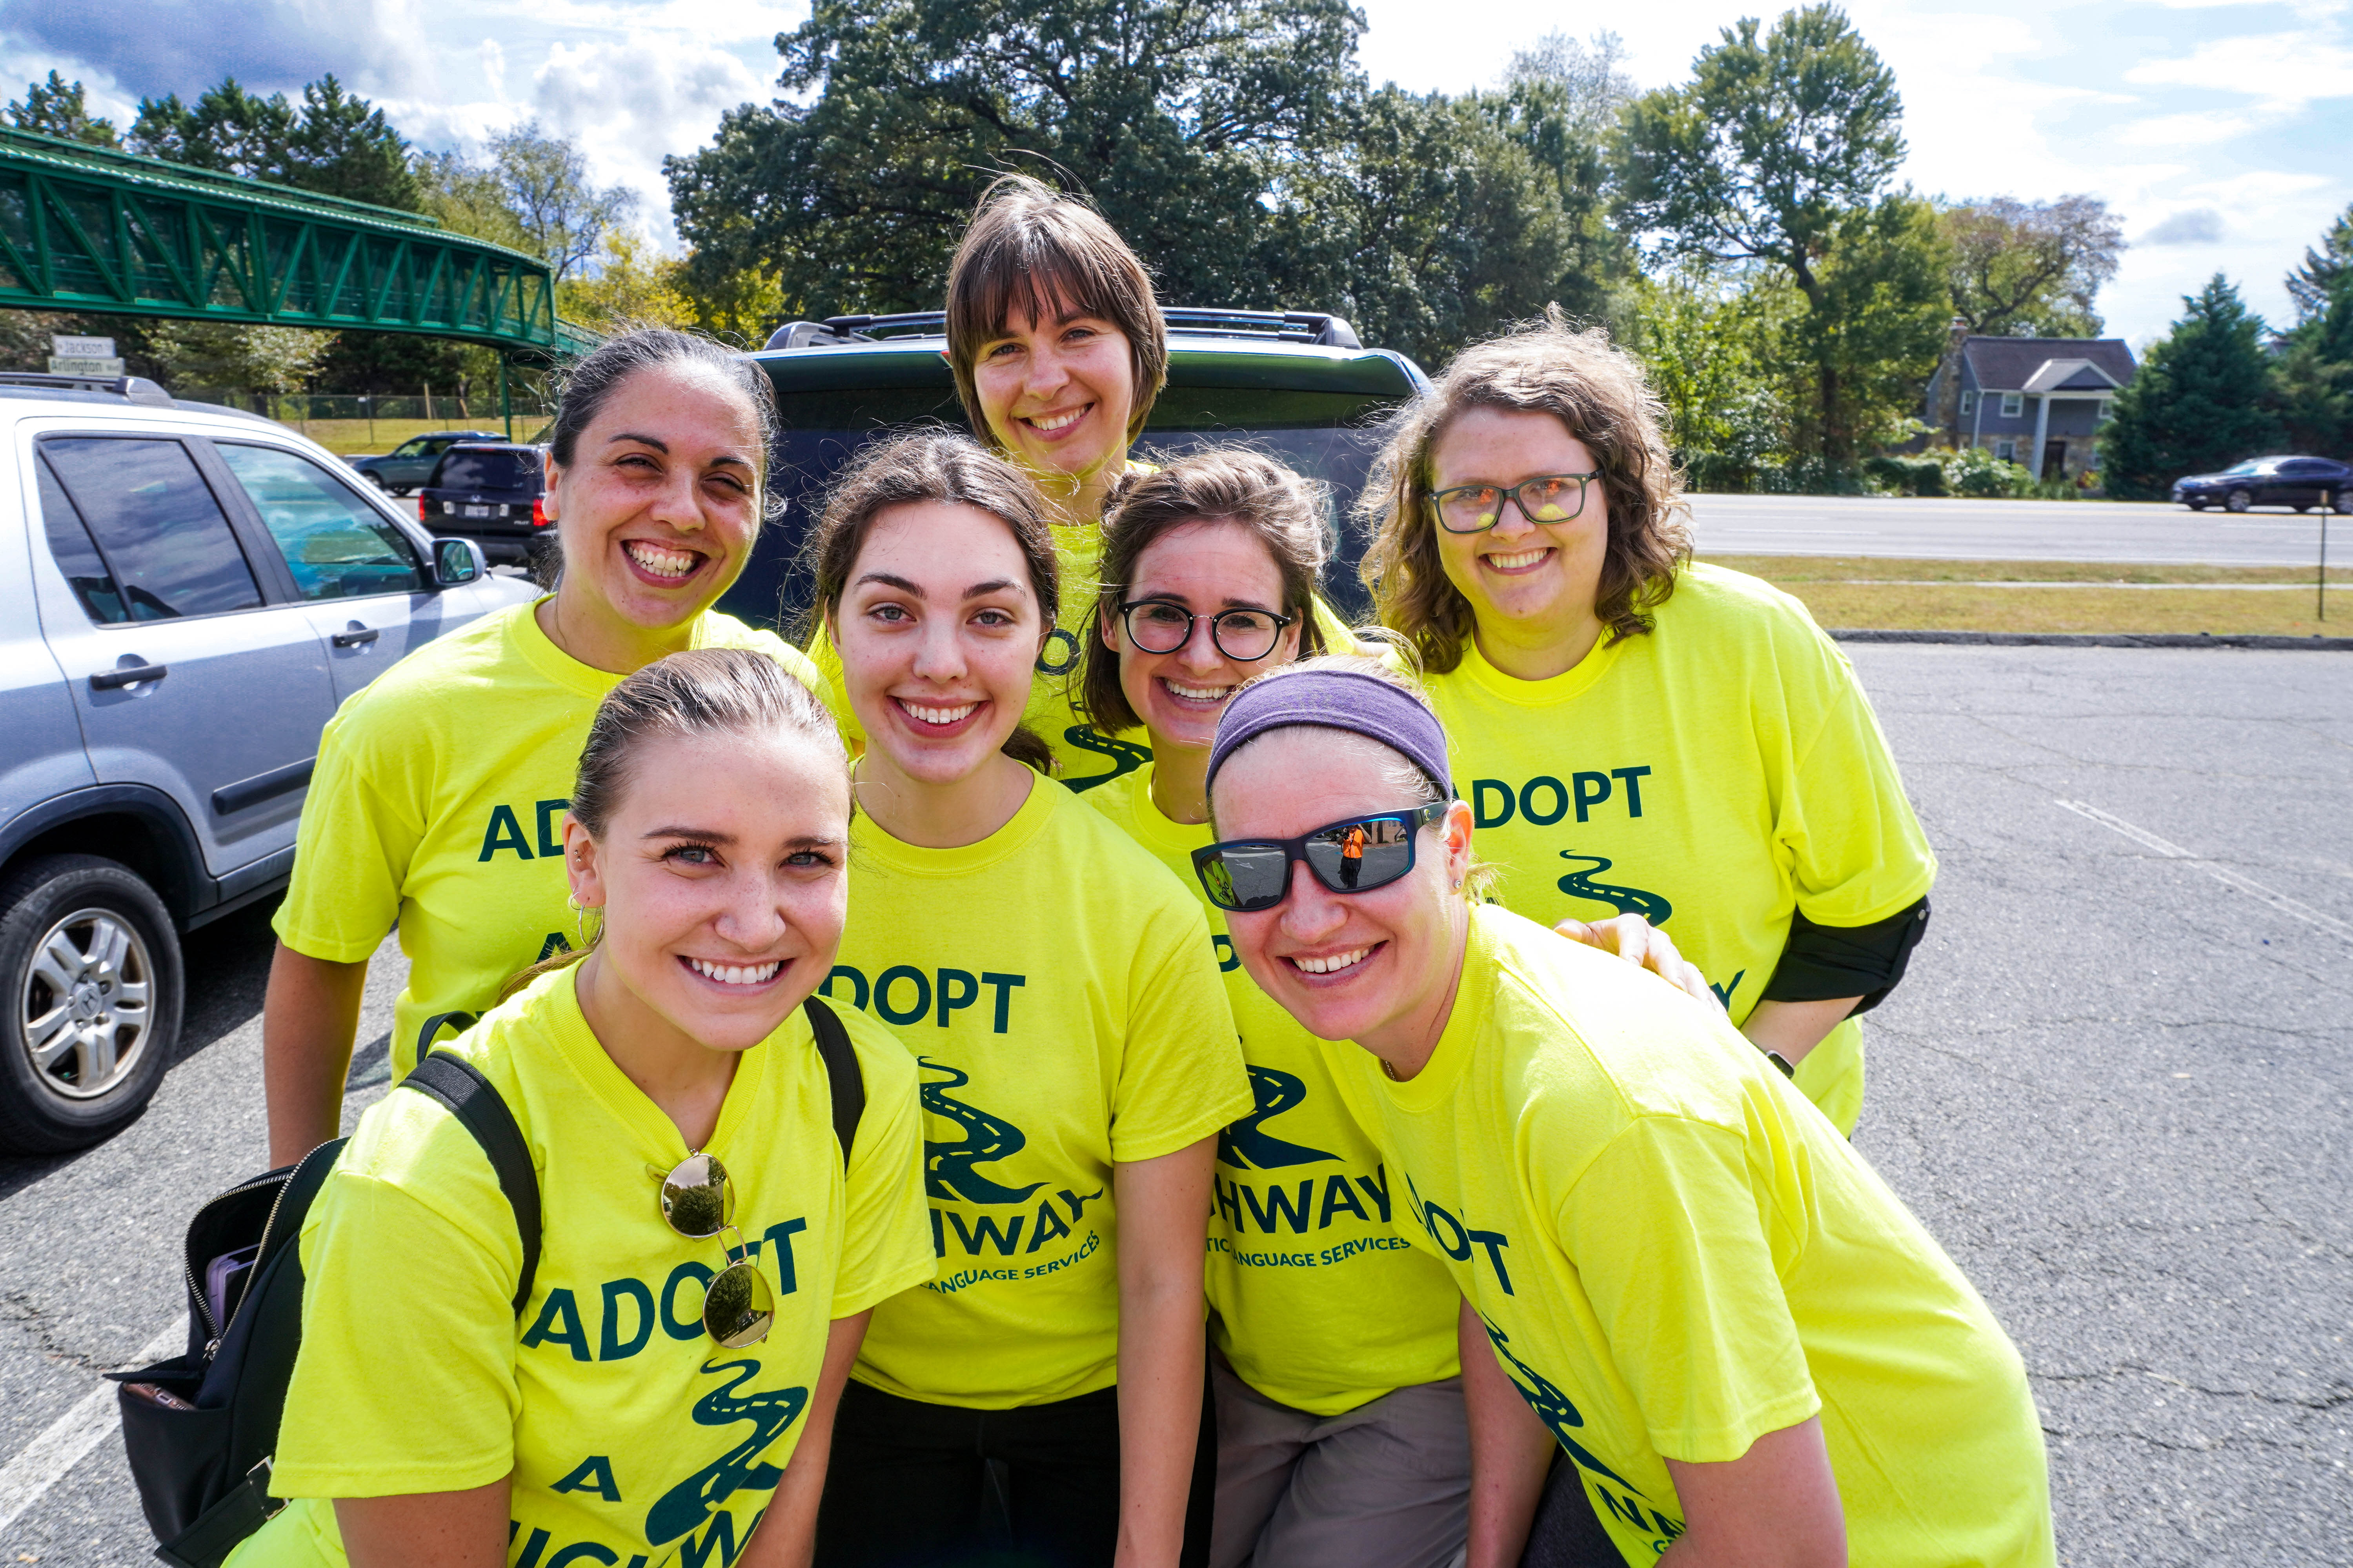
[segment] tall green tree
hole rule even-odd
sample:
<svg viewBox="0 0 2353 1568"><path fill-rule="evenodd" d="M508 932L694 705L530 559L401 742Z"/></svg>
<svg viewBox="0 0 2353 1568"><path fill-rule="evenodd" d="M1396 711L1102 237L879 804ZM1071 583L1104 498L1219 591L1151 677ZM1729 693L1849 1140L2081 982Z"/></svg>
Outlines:
<svg viewBox="0 0 2353 1568"><path fill-rule="evenodd" d="M1913 286L1926 262L1944 256L1932 225L1924 229L1911 197L1885 194L1905 153L1894 75L1832 4L1818 4L1783 14L1768 31L1745 17L1698 55L1690 83L1644 94L1627 110L1623 208L1633 226L1661 235L1666 254L1722 262L1763 261L1784 270L1807 301L1807 321L1794 341L1807 353L1811 413L1802 423L1811 455L1833 465L1849 462L1890 420L1889 398L1925 381L1945 334L1945 304ZM1869 322L1847 323L1840 313L1867 306Z"/></svg>
<svg viewBox="0 0 2353 1568"><path fill-rule="evenodd" d="M2286 287L2298 310L2299 320L2308 320L2327 310L2339 283L2353 277L2353 205L2348 205L2324 235L2318 248L2307 247L2303 263L2288 274Z"/></svg>
<svg viewBox="0 0 2353 1568"><path fill-rule="evenodd" d="M1352 321L1364 341L1396 349L1433 366L1467 342L1541 310L1553 299L1576 247L1573 228L1556 198L1554 178L1502 124L1484 96L1415 95L1390 85L1354 104L1345 150L1316 165L1296 167L1279 191L1269 249L1285 257L1284 287L1289 296L1335 310Z"/></svg>
<svg viewBox="0 0 2353 1568"><path fill-rule="evenodd" d="M526 238L526 247L549 261L561 283L590 269L589 263L604 249L607 236L635 213L637 195L621 185L597 189L591 181L585 153L572 139L548 135L535 120L491 139L491 165L501 195Z"/></svg>
<svg viewBox="0 0 2353 1568"><path fill-rule="evenodd" d="M978 191L1001 168L1069 176L1159 271L1163 296L1181 303L1277 304L1282 288L1264 249L1272 162L1334 143L1359 79L1355 49L1363 17L1343 0L817 0L809 20L777 38L786 100L729 111L711 148L665 161L679 230L699 252L776 277L787 304L809 314L936 307L955 240Z"/></svg>
<svg viewBox="0 0 2353 1568"><path fill-rule="evenodd" d="M90 114L81 81L65 82L54 68L44 82L29 82L24 99L9 103L4 111L9 124L16 128L108 148L119 147L121 142L111 121Z"/></svg>
<svg viewBox="0 0 2353 1568"><path fill-rule="evenodd" d="M2325 233L2319 250L2307 249L2305 263L2290 273L2285 282L2300 311L2298 324L2279 336L2274 365L2274 393L2287 445L2296 451L2353 458L2353 208Z"/></svg>
<svg viewBox="0 0 2353 1568"><path fill-rule="evenodd" d="M2263 344L2263 325L2224 276L2218 272L2197 296L2184 297L2185 315L2145 354L2134 379L2118 393L2100 438L2103 481L2109 493L2127 498L2160 497L2183 474L2214 470L2265 450L2281 434L2271 406L2271 367Z"/></svg>
<svg viewBox="0 0 2353 1568"><path fill-rule="evenodd" d="M265 97L248 91L231 77L185 105L177 96L142 100L128 139L131 150L167 160L339 197L412 211L418 209L421 192L410 165L409 146L380 109L345 89L332 73L305 86L299 105L279 93Z"/></svg>
<svg viewBox="0 0 2353 1568"><path fill-rule="evenodd" d="M1774 347L1805 303L1782 272L1753 263L1727 267L1687 259L1635 279L1629 285L1622 342L1644 363L1651 388L1662 400L1671 452L1694 486L1704 490L1746 490L1757 488L1765 468L1790 442L1788 404Z"/></svg>
<svg viewBox="0 0 2353 1568"><path fill-rule="evenodd" d="M2081 194L2036 204L2004 195L1945 206L1938 221L1951 253L1950 285L1953 310L1972 332L1996 336L2097 337L2104 328L2094 304L2098 289L2116 275L2125 243L2121 226L2100 199Z"/></svg>

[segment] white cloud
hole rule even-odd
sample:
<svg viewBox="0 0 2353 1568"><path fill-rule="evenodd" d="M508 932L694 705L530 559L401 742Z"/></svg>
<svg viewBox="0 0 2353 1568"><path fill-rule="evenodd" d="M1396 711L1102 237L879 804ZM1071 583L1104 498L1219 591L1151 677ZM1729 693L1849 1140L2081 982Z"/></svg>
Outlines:
<svg viewBox="0 0 2353 1568"><path fill-rule="evenodd" d="M2211 208L2198 208L2179 213L2166 219L2137 238L2133 243L2144 247L2194 246L2211 246L2223 243L2224 231L2221 215Z"/></svg>
<svg viewBox="0 0 2353 1568"><path fill-rule="evenodd" d="M2245 35L2206 41L2187 57L2141 62L2123 73L2126 79L2138 84L2181 87L2255 96L2276 109L2297 107L2315 100L2353 96L2353 50L2321 43L2306 32L2274 35Z"/></svg>
<svg viewBox="0 0 2353 1568"><path fill-rule="evenodd" d="M550 127L578 139L603 180L617 180L638 193L656 238L669 241L668 189L659 166L664 153L688 153L711 138L723 110L766 96L765 86L735 54L684 37L633 30L623 39L554 44L533 79L533 109Z"/></svg>

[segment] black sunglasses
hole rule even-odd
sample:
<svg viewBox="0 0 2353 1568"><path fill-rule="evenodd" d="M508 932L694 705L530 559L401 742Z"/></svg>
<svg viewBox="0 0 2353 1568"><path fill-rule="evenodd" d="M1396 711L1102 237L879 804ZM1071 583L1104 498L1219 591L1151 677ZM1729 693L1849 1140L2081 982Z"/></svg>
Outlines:
<svg viewBox="0 0 2353 1568"><path fill-rule="evenodd" d="M1412 870L1419 828L1443 819L1451 802L1439 802L1410 809L1348 818L1287 840L1237 840L1212 844L1191 853L1196 872L1211 903L1221 910L1249 912L1268 910L1281 903L1288 893L1291 863L1303 860L1321 887L1335 893L1364 892L1399 879Z"/></svg>

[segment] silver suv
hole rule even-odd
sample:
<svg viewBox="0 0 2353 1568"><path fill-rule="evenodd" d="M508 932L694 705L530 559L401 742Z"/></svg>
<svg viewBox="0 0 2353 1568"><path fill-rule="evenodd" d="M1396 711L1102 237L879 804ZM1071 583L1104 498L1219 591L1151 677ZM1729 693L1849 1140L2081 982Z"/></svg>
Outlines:
<svg viewBox="0 0 2353 1568"><path fill-rule="evenodd" d="M290 874L297 824L324 723L339 704L413 647L534 592L523 580L490 575L478 545L432 538L323 449L274 422L207 405L176 402L152 382L0 374L0 1148L25 1153L61 1152L102 1140L139 1115L174 1058L182 1013L181 933L278 891Z"/></svg>

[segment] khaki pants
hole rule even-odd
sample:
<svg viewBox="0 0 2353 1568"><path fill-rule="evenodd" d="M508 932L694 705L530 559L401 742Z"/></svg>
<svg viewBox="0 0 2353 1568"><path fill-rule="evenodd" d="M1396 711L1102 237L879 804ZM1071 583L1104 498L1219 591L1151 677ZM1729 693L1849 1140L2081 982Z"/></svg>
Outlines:
<svg viewBox="0 0 2353 1568"><path fill-rule="evenodd" d="M1403 1388L1342 1415L1325 1418L1278 1404L1251 1388L1212 1355L1218 1429L1217 1484L1210 1547L1210 1568L1448 1568L1463 1561L1470 1472L1467 1426L1460 1379Z"/></svg>

